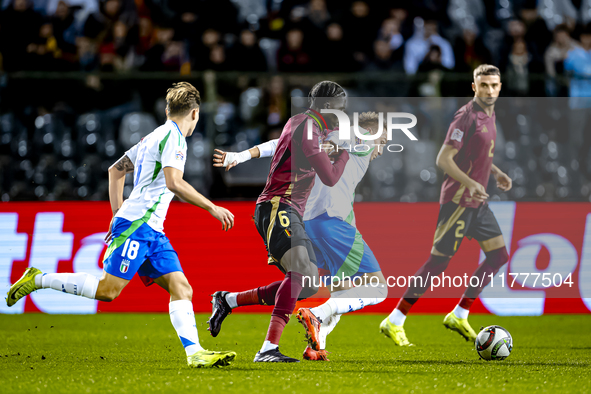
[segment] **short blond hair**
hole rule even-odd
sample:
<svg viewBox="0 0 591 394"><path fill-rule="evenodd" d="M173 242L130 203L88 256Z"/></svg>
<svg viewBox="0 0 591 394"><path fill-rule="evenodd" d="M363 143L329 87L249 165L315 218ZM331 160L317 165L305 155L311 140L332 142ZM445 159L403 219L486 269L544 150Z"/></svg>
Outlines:
<svg viewBox="0 0 591 394"><path fill-rule="evenodd" d="M187 82L174 83L172 87L167 90L166 101L167 105L168 115L172 117L177 116L183 116L193 109L198 108L201 102L199 91L194 86Z"/></svg>
<svg viewBox="0 0 591 394"><path fill-rule="evenodd" d="M376 129L379 121L379 114L375 112L364 112L359 115L358 121L358 125L364 128L376 124Z"/></svg>
<svg viewBox="0 0 591 394"><path fill-rule="evenodd" d="M500 78L500 70L495 66L487 64L482 64L476 68L473 73L473 77L475 81L478 76L485 75L498 75Z"/></svg>

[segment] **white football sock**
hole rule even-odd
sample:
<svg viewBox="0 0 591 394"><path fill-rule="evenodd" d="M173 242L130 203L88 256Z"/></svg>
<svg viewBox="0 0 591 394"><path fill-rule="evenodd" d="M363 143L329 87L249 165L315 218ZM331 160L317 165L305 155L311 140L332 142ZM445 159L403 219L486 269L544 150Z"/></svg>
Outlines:
<svg viewBox="0 0 591 394"><path fill-rule="evenodd" d="M228 293L225 295L225 299L228 304L231 308L235 308L238 306L237 301L237 293Z"/></svg>
<svg viewBox="0 0 591 394"><path fill-rule="evenodd" d="M39 288L51 288L55 290L92 299L95 299L96 292L99 282L99 278L95 276L85 273L52 273L48 274L40 274L35 276L35 285Z"/></svg>
<svg viewBox="0 0 591 394"><path fill-rule="evenodd" d="M176 331L185 349L187 357L203 349L199 342L198 333L196 327L196 323L193 309L192 302L187 300L178 300L176 301L171 301L169 305L169 312L172 324Z"/></svg>
<svg viewBox="0 0 591 394"><path fill-rule="evenodd" d="M332 331L336 326L340 319L342 315L337 314L330 317L326 323L322 322L319 334L319 341L320 349L326 349L326 341L327 337Z"/></svg>
<svg viewBox="0 0 591 394"><path fill-rule="evenodd" d="M458 318L463 319L467 319L470 311L457 305L453 311L453 312Z"/></svg>
<svg viewBox="0 0 591 394"><path fill-rule="evenodd" d="M331 316L335 313L336 309L333 304L329 303L330 299L328 301L316 307L312 308L310 308L310 310L321 322L328 321Z"/></svg>
<svg viewBox="0 0 591 394"><path fill-rule="evenodd" d="M385 285L381 284L376 287L368 285L356 287L346 290L333 293L328 301L324 304L310 310L318 317L322 320L324 319L318 315L329 317L335 314L342 314L362 309L368 305L375 305L385 300L388 291ZM316 314L315 310L318 310L319 315Z"/></svg>
<svg viewBox="0 0 591 394"><path fill-rule="evenodd" d="M267 351L272 350L278 347L278 344L274 344L267 340L265 340L261 348L260 353L263 353Z"/></svg>
<svg viewBox="0 0 591 394"><path fill-rule="evenodd" d="M406 317L400 310L396 308L391 313L388 317L391 323L397 326L403 326L405 321Z"/></svg>

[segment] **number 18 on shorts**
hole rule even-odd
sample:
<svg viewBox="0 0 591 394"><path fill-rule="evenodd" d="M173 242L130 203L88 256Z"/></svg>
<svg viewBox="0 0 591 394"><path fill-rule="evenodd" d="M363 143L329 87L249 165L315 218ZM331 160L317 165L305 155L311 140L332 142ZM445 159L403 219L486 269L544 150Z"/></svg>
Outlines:
<svg viewBox="0 0 591 394"><path fill-rule="evenodd" d="M103 263L105 272L124 279L131 280L137 271L146 285L153 284L152 280L171 272L182 271L178 257L166 236L162 233L154 230L147 224L140 220L132 222L121 218L116 218L112 227L113 240L106 251Z"/></svg>

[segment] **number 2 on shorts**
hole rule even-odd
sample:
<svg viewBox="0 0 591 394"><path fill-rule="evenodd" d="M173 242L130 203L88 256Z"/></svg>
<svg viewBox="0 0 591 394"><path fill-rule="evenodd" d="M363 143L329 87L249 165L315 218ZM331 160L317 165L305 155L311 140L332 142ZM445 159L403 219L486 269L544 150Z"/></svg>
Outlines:
<svg viewBox="0 0 591 394"><path fill-rule="evenodd" d="M456 238L460 238L458 239L456 239L454 246L454 252L457 251L458 244L460 240L464 237L464 235L461 231L465 228L465 221L461 220L459 220L456 222L457 226L455 234Z"/></svg>

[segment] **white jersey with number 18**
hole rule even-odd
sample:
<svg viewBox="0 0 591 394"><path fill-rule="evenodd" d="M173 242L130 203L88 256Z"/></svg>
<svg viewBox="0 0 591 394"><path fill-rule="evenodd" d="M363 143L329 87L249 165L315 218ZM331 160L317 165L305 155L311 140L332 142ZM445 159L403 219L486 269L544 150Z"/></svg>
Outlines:
<svg viewBox="0 0 591 394"><path fill-rule="evenodd" d="M163 168L172 167L184 172L187 148L185 139L176 123L169 119L165 124L157 128L124 154L134 163L134 185L132 193L115 216L131 221L142 220L156 231L163 232L163 225L169 205L175 195L167 188Z"/></svg>

